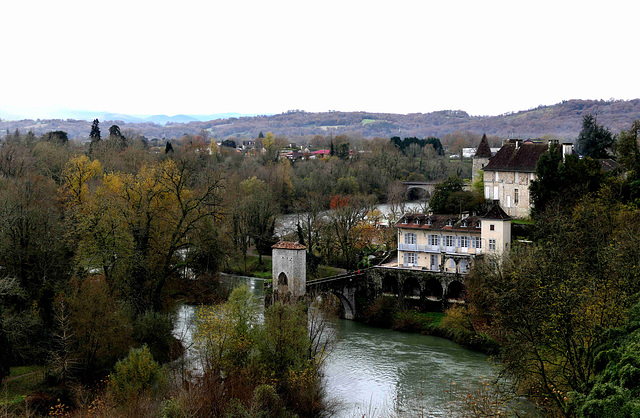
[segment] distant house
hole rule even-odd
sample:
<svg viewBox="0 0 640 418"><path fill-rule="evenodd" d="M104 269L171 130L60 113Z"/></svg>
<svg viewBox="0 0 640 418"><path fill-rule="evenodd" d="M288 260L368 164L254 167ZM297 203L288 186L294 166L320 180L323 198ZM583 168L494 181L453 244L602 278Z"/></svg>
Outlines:
<svg viewBox="0 0 640 418"><path fill-rule="evenodd" d="M485 198L497 201L506 213L512 217L521 218L530 216L532 204L529 188L532 181L536 179L536 166L541 155L548 151L549 147L560 145L555 141L546 142L529 140L509 139L494 156L490 157L488 162L482 169L483 173L484 191ZM573 143L564 143L561 148L563 155L573 154Z"/></svg>
<svg viewBox="0 0 640 418"><path fill-rule="evenodd" d="M404 215L395 225L398 230L398 267L425 270L444 273L459 273L464 274L468 272L475 257L481 254L491 254L500 255L509 248L511 241L511 218L497 204L484 216L449 215L413 213Z"/></svg>
<svg viewBox="0 0 640 418"><path fill-rule="evenodd" d="M322 149L324 150L319 150L311 152L311 156L310 157L311 159L318 158L322 158L329 157L330 155L330 150L326 149Z"/></svg>

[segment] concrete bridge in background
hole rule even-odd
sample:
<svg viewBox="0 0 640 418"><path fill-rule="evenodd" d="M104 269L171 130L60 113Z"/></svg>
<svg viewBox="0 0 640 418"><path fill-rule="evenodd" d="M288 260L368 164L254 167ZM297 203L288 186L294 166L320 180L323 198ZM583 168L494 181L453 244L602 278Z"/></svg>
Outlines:
<svg viewBox="0 0 640 418"><path fill-rule="evenodd" d="M313 296L331 293L341 301L345 319L354 319L362 314L362 309L380 296L386 296L395 297L401 306L415 308L421 311L436 310L442 310L452 303L463 303L465 274L453 273L447 273L401 268L379 266L306 282L307 294Z"/></svg>

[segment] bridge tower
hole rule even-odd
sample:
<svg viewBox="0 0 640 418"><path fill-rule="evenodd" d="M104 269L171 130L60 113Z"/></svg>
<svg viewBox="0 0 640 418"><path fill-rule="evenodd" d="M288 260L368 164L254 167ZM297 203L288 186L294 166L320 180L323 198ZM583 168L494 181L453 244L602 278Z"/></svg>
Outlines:
<svg viewBox="0 0 640 418"><path fill-rule="evenodd" d="M285 296L289 294L296 299L305 295L306 291L306 247L296 242L281 241L272 246L272 267L273 289L274 294L281 296Z"/></svg>

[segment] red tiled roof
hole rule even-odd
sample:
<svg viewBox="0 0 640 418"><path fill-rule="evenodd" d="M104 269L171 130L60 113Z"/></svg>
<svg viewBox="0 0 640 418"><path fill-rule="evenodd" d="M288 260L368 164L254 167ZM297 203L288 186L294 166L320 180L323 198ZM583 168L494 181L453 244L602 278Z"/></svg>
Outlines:
<svg viewBox="0 0 640 418"><path fill-rule="evenodd" d="M299 250L303 250L307 247L303 245L296 242L294 242L280 241L272 246L272 249L282 249Z"/></svg>
<svg viewBox="0 0 640 418"><path fill-rule="evenodd" d="M537 163L541 155L548 150L548 145L545 143L525 141L520 143L517 148L515 142L511 142L504 144L500 150L491 158L483 170L488 171L507 171L530 172L535 172Z"/></svg>

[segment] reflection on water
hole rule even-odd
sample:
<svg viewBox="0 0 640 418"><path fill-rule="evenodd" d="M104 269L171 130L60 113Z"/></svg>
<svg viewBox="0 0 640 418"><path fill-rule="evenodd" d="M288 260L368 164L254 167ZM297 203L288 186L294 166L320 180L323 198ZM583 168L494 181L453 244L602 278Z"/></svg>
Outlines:
<svg viewBox="0 0 640 418"><path fill-rule="evenodd" d="M478 387L482 382L495 376L497 369L486 355L471 351L442 338L398 332L370 327L357 322L343 320L338 324L342 330L342 338L328 360L326 369L327 389L329 394L342 402L338 416L353 416L373 413L378 416L388 416L392 411L410 416L420 410L428 416L447 416L454 407L448 402L458 400L451 396L452 388Z"/></svg>
<svg viewBox="0 0 640 418"><path fill-rule="evenodd" d="M414 416L443 417L461 414L458 403L465 396L480 387L483 382L496 376L497 369L488 356L466 349L450 341L441 338L374 328L355 321L341 320L335 324L340 340L327 359L325 369L325 381L328 398L340 404L335 416L342 417L370 416L385 417L393 413L402 416ZM178 311L174 334L183 340L187 346L191 343L192 321L199 307L184 305ZM240 282L248 285L259 299L263 299L263 279L227 275L224 279L231 286ZM192 350L187 350L187 357L193 360L194 356ZM198 364L192 362L192 369L198 371Z"/></svg>

